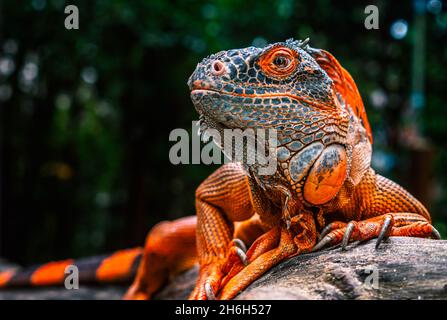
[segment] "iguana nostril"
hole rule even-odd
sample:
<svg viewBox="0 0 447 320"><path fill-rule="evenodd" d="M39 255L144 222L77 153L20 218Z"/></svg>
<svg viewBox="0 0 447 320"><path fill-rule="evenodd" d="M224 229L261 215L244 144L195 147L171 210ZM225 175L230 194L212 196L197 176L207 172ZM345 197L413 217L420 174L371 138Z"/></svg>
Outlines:
<svg viewBox="0 0 447 320"><path fill-rule="evenodd" d="M225 71L224 64L220 61L217 60L212 63L212 67L211 70L214 75L220 75L224 73Z"/></svg>

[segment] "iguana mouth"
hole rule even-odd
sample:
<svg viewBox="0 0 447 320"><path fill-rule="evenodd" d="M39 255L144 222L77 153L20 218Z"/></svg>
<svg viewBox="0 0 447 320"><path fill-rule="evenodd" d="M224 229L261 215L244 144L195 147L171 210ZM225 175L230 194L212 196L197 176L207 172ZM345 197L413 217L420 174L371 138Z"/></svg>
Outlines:
<svg viewBox="0 0 447 320"><path fill-rule="evenodd" d="M212 88L205 89L201 88L197 88L192 90L191 89L191 94L204 93L209 92L213 92L221 94L225 94L225 92L220 91L216 89L210 89Z"/></svg>
<svg viewBox="0 0 447 320"><path fill-rule="evenodd" d="M217 89L215 84L213 82L204 80L195 80L194 82L190 83L189 84L190 89L191 91L191 95L202 94L210 93L223 94L222 90Z"/></svg>

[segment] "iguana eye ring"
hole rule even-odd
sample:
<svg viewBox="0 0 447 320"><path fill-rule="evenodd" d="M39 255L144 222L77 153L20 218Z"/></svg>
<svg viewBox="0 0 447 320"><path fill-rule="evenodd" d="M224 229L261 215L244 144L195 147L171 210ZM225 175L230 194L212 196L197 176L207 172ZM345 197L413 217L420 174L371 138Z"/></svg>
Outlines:
<svg viewBox="0 0 447 320"><path fill-rule="evenodd" d="M296 69L299 62L298 56L297 52L287 47L280 46L282 47L274 47L264 53L258 60L258 64L263 72L267 75L273 78L283 79L288 77L293 74Z"/></svg>

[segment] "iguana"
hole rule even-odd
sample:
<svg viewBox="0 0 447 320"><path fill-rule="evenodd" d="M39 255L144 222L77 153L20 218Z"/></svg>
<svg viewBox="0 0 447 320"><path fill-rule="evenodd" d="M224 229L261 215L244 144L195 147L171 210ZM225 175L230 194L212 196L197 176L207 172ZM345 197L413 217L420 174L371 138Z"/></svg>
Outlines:
<svg viewBox="0 0 447 320"><path fill-rule="evenodd" d="M231 299L276 264L295 255L318 250L324 247L341 244L344 250L350 241L360 241L377 238L376 247L388 236L407 236L440 238L439 232L431 225L431 218L425 207L401 186L376 173L370 166L373 137L362 100L355 83L351 76L329 52L309 47L308 39L302 41L291 39L262 47L252 47L224 51L211 55L198 64L188 82L192 101L200 116L202 130L212 128L222 133L224 129L275 129L277 133L276 157L278 165L274 175L259 175L250 164L233 162L224 164L200 184L196 192L196 215L158 224L148 233L142 257L140 249L133 249L122 264L109 259L109 267L103 267L102 280L110 273L125 275L141 256L135 280L125 295L125 299L149 299L174 275L199 263L199 278L189 299ZM48 266L40 267L41 281L53 277L53 283L62 282L67 261L53 264L53 273ZM10 285L24 273L0 273L0 286ZM32 273L24 274L31 278Z"/></svg>

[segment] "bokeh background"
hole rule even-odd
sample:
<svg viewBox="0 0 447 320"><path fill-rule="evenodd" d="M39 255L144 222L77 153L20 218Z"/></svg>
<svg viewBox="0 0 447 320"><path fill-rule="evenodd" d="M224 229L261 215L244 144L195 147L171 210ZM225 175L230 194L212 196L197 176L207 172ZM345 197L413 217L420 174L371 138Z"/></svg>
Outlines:
<svg viewBox="0 0 447 320"><path fill-rule="evenodd" d="M0 8L0 256L24 264L103 253L143 243L147 231L157 222L194 213L194 190L217 166L195 165L172 165L169 161L169 132L177 127L191 130L191 123L197 116L190 101L186 81L198 62L205 56L220 50L264 44L293 37L298 39L311 38L311 45L331 51L354 77L363 97L374 133L374 151L373 166L378 172L399 182L416 195L431 211L436 227L447 237L447 2L438 0L345 2L322 0L305 1L291 0L260 1L252 0L239 1L233 0L204 1L194 0L162 1L89 0L79 1L47 0L2 0ZM80 30L65 30L64 7L69 4L77 4L80 14ZM369 3L379 7L379 30L367 30L364 26L365 8Z"/></svg>

